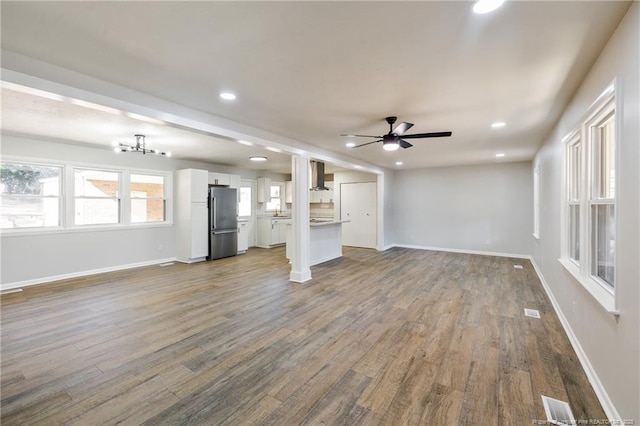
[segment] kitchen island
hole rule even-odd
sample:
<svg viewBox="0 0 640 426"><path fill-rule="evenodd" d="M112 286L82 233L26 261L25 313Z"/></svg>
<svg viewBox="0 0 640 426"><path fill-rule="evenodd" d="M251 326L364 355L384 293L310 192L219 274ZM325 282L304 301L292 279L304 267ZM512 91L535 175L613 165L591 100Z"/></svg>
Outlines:
<svg viewBox="0 0 640 426"><path fill-rule="evenodd" d="M342 256L342 223L350 221L336 220L323 220L313 221L310 222L310 245L309 250L310 266L316 265ZM289 226L289 232L287 232L287 258L290 258L289 249L291 246L290 242L292 237L291 226Z"/></svg>

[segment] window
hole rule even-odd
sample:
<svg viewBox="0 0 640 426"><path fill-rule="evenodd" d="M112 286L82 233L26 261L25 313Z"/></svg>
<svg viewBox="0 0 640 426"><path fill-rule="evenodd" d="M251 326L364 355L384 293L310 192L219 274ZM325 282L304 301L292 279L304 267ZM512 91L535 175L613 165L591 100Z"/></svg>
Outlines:
<svg viewBox="0 0 640 426"><path fill-rule="evenodd" d="M591 194L589 198L590 212L589 216L590 236L590 252L591 274L613 289L615 284L615 198L615 118L613 102L609 102L587 125L590 143L591 165L590 181L591 187Z"/></svg>
<svg viewBox="0 0 640 426"><path fill-rule="evenodd" d="M575 131L566 138L565 176L566 200L563 217L563 247L560 261L593 296L611 312L615 312L616 230L616 123L615 92L613 84L598 99L589 110L582 124L580 131Z"/></svg>
<svg viewBox="0 0 640 426"><path fill-rule="evenodd" d="M282 197L281 199L282 191L282 185L280 184L270 185L270 199L271 200L267 201L266 208L267 211L277 211L282 210Z"/></svg>
<svg viewBox="0 0 640 426"><path fill-rule="evenodd" d="M579 133L576 133L569 141L567 145L567 202L568 206L567 210L568 232L568 241L567 254L569 258L577 264L580 264L580 215L581 193L582 147Z"/></svg>
<svg viewBox="0 0 640 426"><path fill-rule="evenodd" d="M130 176L130 188L131 204L130 219L131 223L160 222L165 221L166 213L165 187L164 176L160 175L142 174L132 174Z"/></svg>
<svg viewBox="0 0 640 426"><path fill-rule="evenodd" d="M120 188L121 174L117 172L98 170L78 169L74 169L74 225L116 224L120 222Z"/></svg>
<svg viewBox="0 0 640 426"><path fill-rule="evenodd" d="M239 205L238 211L238 215L242 217L247 217L252 215L251 192L251 187L240 186L240 190Z"/></svg>
<svg viewBox="0 0 640 426"><path fill-rule="evenodd" d="M60 216L61 202L61 182L62 171L61 167L32 164L24 164L4 162L0 164L0 190L1 196L0 219L0 228L4 229L17 228L33 228L56 227L61 226Z"/></svg>
<svg viewBox="0 0 640 426"><path fill-rule="evenodd" d="M540 173L539 166L534 167L533 182L533 188L534 198L533 203L534 207L533 224L533 235L536 239L540 239L540 207L539 198L540 194L539 185Z"/></svg>

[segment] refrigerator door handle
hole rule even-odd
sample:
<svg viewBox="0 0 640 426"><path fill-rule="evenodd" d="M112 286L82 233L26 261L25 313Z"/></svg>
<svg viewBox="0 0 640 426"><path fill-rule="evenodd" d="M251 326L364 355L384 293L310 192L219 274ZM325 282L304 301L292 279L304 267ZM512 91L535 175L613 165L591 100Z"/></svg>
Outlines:
<svg viewBox="0 0 640 426"><path fill-rule="evenodd" d="M216 197L213 197L212 200L212 208L213 218L212 229L216 229L217 225L217 206Z"/></svg>
<svg viewBox="0 0 640 426"><path fill-rule="evenodd" d="M232 233L236 233L239 231L236 229L228 229L230 230L216 231L212 231L212 234L214 235L225 234Z"/></svg>

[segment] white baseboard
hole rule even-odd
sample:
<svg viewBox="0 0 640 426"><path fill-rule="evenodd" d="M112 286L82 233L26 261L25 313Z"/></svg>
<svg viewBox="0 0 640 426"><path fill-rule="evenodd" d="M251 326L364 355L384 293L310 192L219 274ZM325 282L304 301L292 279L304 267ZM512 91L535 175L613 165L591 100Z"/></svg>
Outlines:
<svg viewBox="0 0 640 426"><path fill-rule="evenodd" d="M620 421L621 417L618 412L601 382L598 377L585 352L581 346L579 341L566 318L553 294L541 271L532 257L531 262L556 313L584 370L590 383L592 386L605 413L610 421Z"/></svg>
<svg viewBox="0 0 640 426"><path fill-rule="evenodd" d="M146 266L175 261L178 260L174 257L170 258L167 258L121 265L110 267L91 270L81 271L65 274L43 277L35 279L27 280L4 284L0 284L0 291L47 283L60 280L75 278L102 273L110 272Z"/></svg>
<svg viewBox="0 0 640 426"><path fill-rule="evenodd" d="M301 283L311 280L311 271L309 270L307 271L303 271L297 272L291 271L290 274L290 281Z"/></svg>
<svg viewBox="0 0 640 426"><path fill-rule="evenodd" d="M492 256L513 258L526 259L531 259L531 255L518 254L506 253L483 251L460 249L447 248L435 247L412 245L400 244L392 244L389 248L393 247L397 247L414 249L423 250L438 251L458 253Z"/></svg>

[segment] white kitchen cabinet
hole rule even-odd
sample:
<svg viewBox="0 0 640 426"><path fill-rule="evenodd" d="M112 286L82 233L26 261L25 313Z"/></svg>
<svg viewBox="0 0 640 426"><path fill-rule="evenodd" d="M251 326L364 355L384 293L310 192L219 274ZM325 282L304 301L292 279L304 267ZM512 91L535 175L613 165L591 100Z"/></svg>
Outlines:
<svg viewBox="0 0 640 426"><path fill-rule="evenodd" d="M239 175L228 175L229 177L229 187L239 189L241 184L241 176Z"/></svg>
<svg viewBox="0 0 640 426"><path fill-rule="evenodd" d="M176 228L177 260L188 263L205 260L208 254L208 208L207 204L208 190L208 174L207 170L185 169L176 171L176 197L177 209Z"/></svg>
<svg viewBox="0 0 640 426"><path fill-rule="evenodd" d="M229 186L230 184L230 175L222 173L210 172L209 173L208 178L208 182L210 185L214 185Z"/></svg>
<svg viewBox="0 0 640 426"><path fill-rule="evenodd" d="M285 184L285 203L293 203L293 182L291 181L286 181Z"/></svg>
<svg viewBox="0 0 640 426"><path fill-rule="evenodd" d="M241 222L238 222L238 253L245 253L248 249L249 231L248 224L245 220Z"/></svg>
<svg viewBox="0 0 640 426"><path fill-rule="evenodd" d="M291 219L284 218L261 217L263 218L258 218L258 236L257 247L268 248L274 246L281 245L286 243L287 227L291 223Z"/></svg>
<svg viewBox="0 0 640 426"><path fill-rule="evenodd" d="M262 177L257 179L257 203L264 203L270 200L270 195L271 179Z"/></svg>

